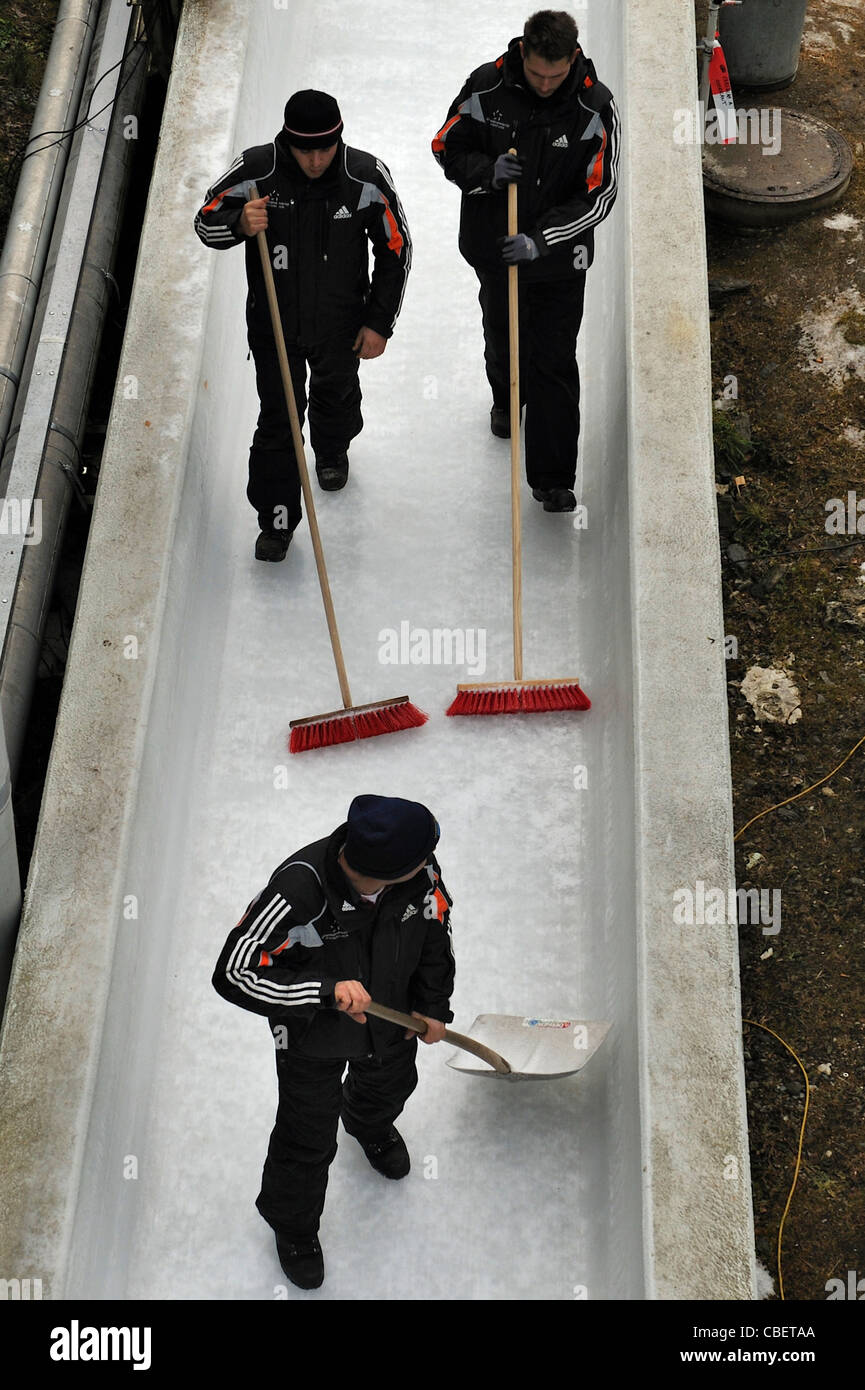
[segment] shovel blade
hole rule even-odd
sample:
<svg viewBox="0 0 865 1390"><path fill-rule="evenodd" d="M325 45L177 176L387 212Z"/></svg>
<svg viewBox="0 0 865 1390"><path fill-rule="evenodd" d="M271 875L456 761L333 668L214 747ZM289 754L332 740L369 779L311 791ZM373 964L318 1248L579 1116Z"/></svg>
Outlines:
<svg viewBox="0 0 865 1390"><path fill-rule="evenodd" d="M610 1022L501 1015L480 1015L467 1032L472 1038L502 1055L511 1066L511 1078L552 1079L569 1075L582 1069L603 1041L611 1026ZM449 1067L471 1075L496 1077L497 1073L481 1060L461 1050L455 1050L447 1060Z"/></svg>

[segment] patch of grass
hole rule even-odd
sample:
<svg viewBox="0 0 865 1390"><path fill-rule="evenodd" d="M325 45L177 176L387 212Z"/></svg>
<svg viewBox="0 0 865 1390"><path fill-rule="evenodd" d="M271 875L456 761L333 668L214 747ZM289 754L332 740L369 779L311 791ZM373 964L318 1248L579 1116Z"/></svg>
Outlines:
<svg viewBox="0 0 865 1390"><path fill-rule="evenodd" d="M845 340L852 345L860 346L865 345L865 313L854 309L849 309L838 319L838 325Z"/></svg>
<svg viewBox="0 0 865 1390"><path fill-rule="evenodd" d="M737 428L734 420L728 412L715 408L713 412L713 440L716 471L723 473L739 474L752 453L752 444Z"/></svg>
<svg viewBox="0 0 865 1390"><path fill-rule="evenodd" d="M768 555L783 549L785 545L784 538L778 532L770 519L766 505L757 499L746 489L736 503L736 534L749 552L754 555Z"/></svg>

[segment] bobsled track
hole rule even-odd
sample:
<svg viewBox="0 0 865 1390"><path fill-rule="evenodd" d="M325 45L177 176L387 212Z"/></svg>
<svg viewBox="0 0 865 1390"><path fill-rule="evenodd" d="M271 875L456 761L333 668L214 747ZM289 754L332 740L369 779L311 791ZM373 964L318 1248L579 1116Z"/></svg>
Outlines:
<svg viewBox="0 0 865 1390"><path fill-rule="evenodd" d="M549 1082L477 1080L446 1067L447 1047L419 1048L420 1083L399 1124L414 1159L408 1180L386 1184L342 1131L323 1218L324 1288L298 1299L728 1299L753 1297L753 1241L741 1052L736 927L676 925L673 892L699 880L727 891L733 874L721 607L711 452L709 349L699 148L673 142L673 112L696 99L691 0L593 0L572 6L585 50L617 97L624 129L618 205L598 231L579 350L584 408L578 492L588 523L545 513L523 488L525 674L579 676L593 703L588 713L445 719L457 681L511 675L508 445L491 437L475 277L456 251L459 191L445 181L428 148L466 74L520 32L529 7L510 1L432 2L186 0L147 215L64 693L4 1027L0 1276L41 1278L45 1298L257 1300L286 1287L269 1230L253 1208L277 1096L267 1021L224 1003L210 984L225 935L283 857L339 825L354 794L370 791L424 801L441 821L440 864L454 902L455 1028L466 1032L479 1012L611 1021L611 1033L581 1075ZM244 254L204 249L191 226L205 189L242 147L273 137L290 91L312 86L338 95L348 140L388 163L414 237L413 267L396 332L383 358L362 365L365 429L352 447L348 488L315 497L355 703L407 693L432 718L422 729L289 757L288 720L340 705L306 523L281 566L254 561L255 518L245 499L247 450L258 404L243 331ZM458 663L447 632L485 638L485 670ZM402 664L387 664L386 629L403 637Z"/></svg>

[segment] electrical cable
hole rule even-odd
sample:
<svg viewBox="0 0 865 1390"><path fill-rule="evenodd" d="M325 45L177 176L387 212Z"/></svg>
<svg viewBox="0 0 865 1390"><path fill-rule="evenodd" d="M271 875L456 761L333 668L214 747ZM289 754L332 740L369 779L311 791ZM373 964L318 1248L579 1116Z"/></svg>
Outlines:
<svg viewBox="0 0 865 1390"><path fill-rule="evenodd" d="M16 181L26 159L37 153L41 153L56 145L61 145L63 141L113 106L119 96L134 74L140 61L140 53L147 50L147 41L143 39L135 39L124 51L122 57L97 79L90 94L87 111L83 117L74 125L61 130L46 130L30 136L25 144L8 159L3 177L5 186L8 192L14 174ZM98 111L91 114L90 108L97 86L117 68L122 66L135 48L139 49L139 57L109 102ZM28 150L29 145L50 134L59 137L36 149Z"/></svg>
<svg viewBox="0 0 865 1390"><path fill-rule="evenodd" d="M826 782L840 770L865 741L864 735L853 747L838 765L822 778L810 786L778 803L767 808L753 816L734 836L734 843L757 820L770 812L806 795Z"/></svg>
<svg viewBox="0 0 865 1390"><path fill-rule="evenodd" d="M805 1067L792 1047L769 1027L750 1019L742 1019L743 1023L763 1029L774 1037L791 1053L801 1070L805 1081L805 1105L800 1129L798 1149L793 1179L779 1226L777 1241L777 1262L780 1298L785 1301L783 1282L781 1254L783 1229L797 1183L800 1170L804 1134L810 1099L810 1085Z"/></svg>
<svg viewBox="0 0 865 1390"><path fill-rule="evenodd" d="M810 1085L805 1068L795 1051L776 1033L765 1025L749 1019L743 1019L743 1024L749 1024L763 1029L781 1042L798 1063L805 1079L805 1105L800 1132L797 1156L793 1180L779 1227L777 1243L777 1260L780 1298L784 1300L781 1254L781 1247L783 1230L799 1175L803 1142L810 1097ZM734 843L757 820L771 811L808 794L827 781L846 764L860 746L865 743L864 735L846 755L842 761L825 776L810 786L783 801L765 809L750 819L734 836Z"/></svg>
<svg viewBox="0 0 865 1390"><path fill-rule="evenodd" d="M732 564L741 564L762 563L772 559L786 556L797 557L809 554L831 554L853 546L865 544L865 535L851 540L831 545L798 550L774 552L762 556L746 555L744 558L733 560L722 550L722 555Z"/></svg>

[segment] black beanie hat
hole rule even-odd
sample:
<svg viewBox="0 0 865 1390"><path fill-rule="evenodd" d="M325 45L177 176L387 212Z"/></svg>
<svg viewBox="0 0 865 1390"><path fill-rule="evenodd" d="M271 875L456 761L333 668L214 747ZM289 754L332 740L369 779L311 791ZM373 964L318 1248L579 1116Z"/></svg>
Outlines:
<svg viewBox="0 0 865 1390"><path fill-rule="evenodd" d="M284 125L289 144L303 150L327 148L337 143L343 129L343 125L337 101L327 93L311 89L294 93L289 99L284 109Z"/></svg>
<svg viewBox="0 0 865 1390"><path fill-rule="evenodd" d="M439 827L432 813L422 804L403 799L361 794L353 799L349 809L344 853L346 861L355 872L374 879L392 880L402 877L420 865L431 853L439 839Z"/></svg>

